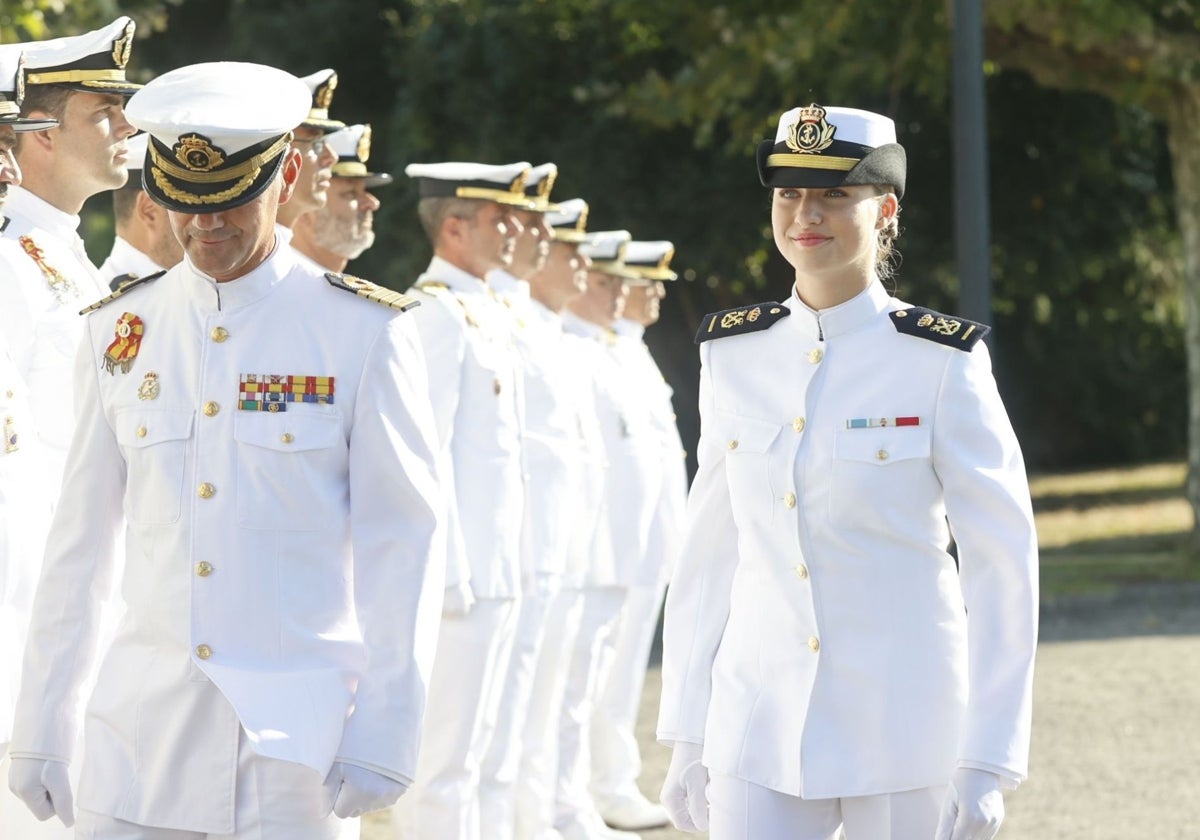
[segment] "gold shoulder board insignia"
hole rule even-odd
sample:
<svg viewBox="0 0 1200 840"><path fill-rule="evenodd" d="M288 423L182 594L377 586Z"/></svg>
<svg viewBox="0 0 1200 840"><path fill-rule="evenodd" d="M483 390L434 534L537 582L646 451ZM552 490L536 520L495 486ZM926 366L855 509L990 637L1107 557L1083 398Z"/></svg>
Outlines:
<svg viewBox="0 0 1200 840"><path fill-rule="evenodd" d="M892 321L898 332L932 341L943 345L970 352L978 342L990 332L991 326L959 317L947 315L922 307L911 307L889 313Z"/></svg>
<svg viewBox="0 0 1200 840"><path fill-rule="evenodd" d="M435 280L418 280L413 286L414 289L431 294L445 293L451 290L446 283Z"/></svg>
<svg viewBox="0 0 1200 840"><path fill-rule="evenodd" d="M713 339L764 330L790 314L790 310L779 302L771 301L707 314L703 319L695 340L697 345Z"/></svg>
<svg viewBox="0 0 1200 840"><path fill-rule="evenodd" d="M124 295L133 289L158 279L165 274L166 270L158 272L124 282L113 292L81 310L79 315L85 315L101 308L112 301Z"/></svg>
<svg viewBox="0 0 1200 840"><path fill-rule="evenodd" d="M325 273L326 279L333 287L352 292L358 296L400 311L407 311L420 305L420 301L407 295L378 285L363 279L333 272Z"/></svg>

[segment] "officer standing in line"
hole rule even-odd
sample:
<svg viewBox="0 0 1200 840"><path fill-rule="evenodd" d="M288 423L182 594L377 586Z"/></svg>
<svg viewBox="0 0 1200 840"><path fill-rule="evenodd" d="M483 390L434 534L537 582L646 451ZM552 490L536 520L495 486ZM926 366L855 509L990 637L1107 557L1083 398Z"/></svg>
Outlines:
<svg viewBox="0 0 1200 840"><path fill-rule="evenodd" d="M679 828L711 831L712 840L813 840L845 834L847 840L991 840L1003 816L1003 791L1026 777L1038 615L1037 540L1022 455L992 375L984 325L902 303L885 289L906 179L905 153L891 119L870 111L812 105L783 113L774 139L759 143L759 181L770 190L773 241L795 272L789 298L710 314L701 323L699 468L689 496L685 539L667 596L658 738L674 748L661 799Z"/></svg>
<svg viewBox="0 0 1200 840"><path fill-rule="evenodd" d="M350 260L355 259L374 244L373 218L381 203L370 190L393 183L391 174L370 172L366 165L370 155L371 129L370 124L355 124L333 132L325 137L325 143L338 157L332 168L332 180L324 207L298 217L293 227L292 247L305 259L327 271L343 272Z"/></svg>
<svg viewBox="0 0 1200 840"><path fill-rule="evenodd" d="M289 134L308 108L308 91L298 79L274 68L231 62L191 65L158 77L129 102L129 119L150 134L145 183L152 197L167 207L186 260L162 276L144 277L90 306L76 366L81 415L38 589L14 727L9 785L42 818L74 819L68 771L80 722L72 700L96 650L95 600L114 571L117 534L124 527L128 551L121 589L127 609L87 707L78 835L101 840L169 840L201 834L244 840L333 840L343 818L388 806L412 783L443 582L439 489L424 367L407 297L369 283L306 269L277 238L274 219L293 191L302 164Z"/></svg>
<svg viewBox="0 0 1200 840"><path fill-rule="evenodd" d="M602 443L603 475L601 530L605 535L589 553L579 626L567 668L567 680L559 726L559 755L555 828L567 840L613 840L637 836L605 826L590 792L590 726L611 662L612 638L633 574L632 566L643 556L649 524L648 500L658 494L657 454L647 447L652 437L647 410L630 386L613 353L616 338L612 328L623 312L631 278L621 261L630 236L625 230L589 233L580 250L591 259L586 291L568 303L563 326L570 333L585 340L586 354L579 375L591 383Z"/></svg>
<svg viewBox="0 0 1200 840"><path fill-rule="evenodd" d="M47 447L51 471L49 482L57 490L74 422L71 381L74 353L82 336L83 323L78 310L107 293L109 286L89 260L77 231L84 200L97 193L120 187L127 179L128 138L136 132L123 115L125 98L141 87L125 80L125 68L132 48L135 24L125 16L100 30L81 35L21 45L26 55L26 94L21 113L24 117L59 120L50 131L27 133L18 138L16 157L23 171L23 186L10 188L4 211L9 221L0 237L0 326L28 388L38 435Z"/></svg>
<svg viewBox="0 0 1200 840"><path fill-rule="evenodd" d="M330 118L329 111L338 80L336 72L331 69L324 69L301 78L311 92L311 105L305 118L293 131L293 144L302 154L302 167L292 200L279 206L278 225L290 232L299 217L325 206L332 177L332 168L337 160L337 154L326 142L326 136L344 127L346 123Z"/></svg>
<svg viewBox="0 0 1200 840"><path fill-rule="evenodd" d="M571 494L569 467L578 428L569 386L571 374L561 353L561 318L532 300L530 279L545 267L550 251L552 232L546 216L553 208L549 196L557 175L557 166L550 162L530 169L524 187L532 208L513 208L523 230L515 243L511 265L489 272L486 282L510 314L510 326L522 373L522 454L527 496L521 542L522 589L514 648L502 686L495 733L482 765L480 787L481 825L488 827L489 840L512 840L515 831L516 786L523 746L522 735L528 716L536 661L541 646L550 602L561 581L565 560L565 539L572 525L567 506L578 501Z"/></svg>
<svg viewBox="0 0 1200 840"><path fill-rule="evenodd" d="M570 417L554 426L570 430L566 438L546 432L528 435L527 462L544 466L543 473L558 480L548 480L530 502L548 550L538 559L543 572L552 577L551 594L544 618L541 643L535 653L527 711L522 729L514 794L516 837L525 840L560 840L561 835L553 829L560 719L568 667L582 607L586 563L597 542L603 507L603 455L590 379L580 373L588 368L580 357L588 341L565 333L561 318L568 302L585 291L590 259L579 250L586 236L588 205L580 198L556 203L545 215L552 232L546 264L529 278L531 323L545 341L535 363L547 374L536 381L527 375L527 389L546 387L553 390L543 398L556 406L553 414L566 413Z"/></svg>
<svg viewBox="0 0 1200 840"><path fill-rule="evenodd" d="M0 334L0 425L3 437L0 443L0 779L7 778L9 740L30 611L55 489L48 486L41 443L36 433L27 387L4 337ZM45 130L57 124L54 120L22 119L19 114L24 89L22 45L0 45L0 214L10 187L20 186L21 172L13 153L17 133ZM5 786L0 784L0 836L36 840L70 836L64 826L40 824ZM0 228L7 224L0 215Z"/></svg>
<svg viewBox="0 0 1200 840"><path fill-rule="evenodd" d="M433 247L433 259L412 288L423 304L414 314L424 350L439 446L441 471L449 502L447 589L414 791L393 810L393 824L399 840L480 840L480 768L494 732L504 677L515 638L521 583L520 542L525 500L522 457L522 404L519 362L512 340L510 315L483 280L494 269L509 266L521 227L512 210L531 206L524 189L530 165L524 162L502 166L451 162L409 165L404 171L419 183L419 219Z"/></svg>
<svg viewBox="0 0 1200 840"><path fill-rule="evenodd" d="M112 192L115 227L115 238L109 255L98 271L113 291L121 284L145 275L163 271L177 264L183 257L182 249L170 226L166 210L151 199L142 187L141 172L146 153L147 136L143 133L131 137L127 143L126 171L130 174L126 184Z"/></svg>
<svg viewBox="0 0 1200 840"><path fill-rule="evenodd" d="M652 516L643 559L634 565L630 586L614 637L612 663L592 720L591 741L592 772L591 789L601 815L610 826L635 831L668 825L667 810L643 796L637 783L641 770L641 757L635 731L646 671L667 582L680 546L688 480L683 449L671 400L672 391L642 338L646 329L659 321L661 300L666 296L664 283L677 279L669 265L675 249L669 241L632 241L625 247L624 266L633 278L622 318L613 326L617 336L614 352L630 386L642 396L655 431L662 476L658 497L649 500Z"/></svg>

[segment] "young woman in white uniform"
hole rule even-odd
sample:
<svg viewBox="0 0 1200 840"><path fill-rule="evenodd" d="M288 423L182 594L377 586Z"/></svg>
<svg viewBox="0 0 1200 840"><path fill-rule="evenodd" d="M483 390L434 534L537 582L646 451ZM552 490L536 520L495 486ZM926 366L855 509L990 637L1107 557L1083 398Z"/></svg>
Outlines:
<svg viewBox="0 0 1200 840"><path fill-rule="evenodd" d="M1003 792L1026 778L1037 623L1036 539L1022 455L993 380L984 325L902 303L884 287L905 179L905 156L890 119L866 111L812 105L783 114L775 140L761 143L757 157L760 180L771 190L773 239L796 273L789 298L706 315L698 334L701 356L699 469L690 493L686 542L670 586L666 607L662 702L657 737L674 748L662 799L680 829L710 830L712 840L832 840L844 829L847 840L991 840L1003 819Z"/></svg>

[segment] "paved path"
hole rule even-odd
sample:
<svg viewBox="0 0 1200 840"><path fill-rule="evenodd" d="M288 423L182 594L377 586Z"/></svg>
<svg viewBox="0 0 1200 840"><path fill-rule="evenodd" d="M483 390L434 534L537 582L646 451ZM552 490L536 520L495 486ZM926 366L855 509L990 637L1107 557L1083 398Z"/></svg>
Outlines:
<svg viewBox="0 0 1200 840"><path fill-rule="evenodd" d="M1157 585L1128 588L1115 595L1078 597L1044 605L1035 692L1035 717L1030 780L1008 798L1008 817L998 840L1197 840L1200 836L1200 585ZM642 789L655 796L666 770L670 752L653 742L653 727L659 688L658 670L654 667L648 676L639 729L645 762ZM375 815L364 822L363 840L391 840L384 820ZM672 830L644 832L643 840L680 840L697 837Z"/></svg>

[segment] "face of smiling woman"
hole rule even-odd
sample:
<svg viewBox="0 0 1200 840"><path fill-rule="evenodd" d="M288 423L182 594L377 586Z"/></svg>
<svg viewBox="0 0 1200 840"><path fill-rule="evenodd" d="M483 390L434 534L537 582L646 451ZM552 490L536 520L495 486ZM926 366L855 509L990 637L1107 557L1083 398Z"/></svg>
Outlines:
<svg viewBox="0 0 1200 840"><path fill-rule="evenodd" d="M875 261L878 232L895 213L899 205L891 193L880 193L873 185L823 188L780 187L772 192L772 225L776 246L795 270L797 291L805 303L816 309L828 308L850 299L866 288L875 278Z"/></svg>

